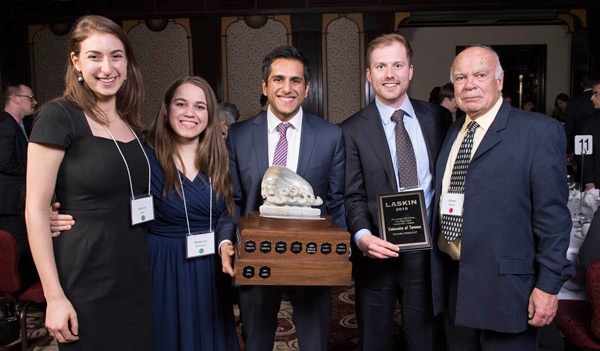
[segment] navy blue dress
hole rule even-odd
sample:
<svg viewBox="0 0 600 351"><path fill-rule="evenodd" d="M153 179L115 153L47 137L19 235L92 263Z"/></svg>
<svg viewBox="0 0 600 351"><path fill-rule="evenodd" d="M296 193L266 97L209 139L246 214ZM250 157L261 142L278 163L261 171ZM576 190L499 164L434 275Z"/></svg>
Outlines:
<svg viewBox="0 0 600 351"><path fill-rule="evenodd" d="M146 147L152 170L152 178L151 191L154 196L155 220L149 223L147 246L151 260L153 296L154 351L234 351L239 349L234 319L229 275L223 274L218 253L186 260L186 246L187 226L183 200L174 190L162 196L163 172L153 151ZM210 193L208 177L201 173L192 181L180 173L183 182L191 232L209 231L209 199ZM213 190L212 227L216 234L215 245L219 243L219 237L233 238L234 225L227 211L222 197L217 198Z"/></svg>

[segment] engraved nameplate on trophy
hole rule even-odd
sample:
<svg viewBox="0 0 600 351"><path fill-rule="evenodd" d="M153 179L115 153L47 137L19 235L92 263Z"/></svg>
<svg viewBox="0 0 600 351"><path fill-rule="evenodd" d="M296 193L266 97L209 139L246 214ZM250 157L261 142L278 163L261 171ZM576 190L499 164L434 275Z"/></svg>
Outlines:
<svg viewBox="0 0 600 351"><path fill-rule="evenodd" d="M261 183L261 195L264 200L259 212L253 212L243 218L238 218L237 241L235 248L235 260L236 274L234 278L236 285L306 285L329 286L347 286L351 284L351 264L349 260L350 234L335 225L331 217L321 215L322 199L314 194L311 184L292 171L285 167L275 165L266 170ZM335 255L331 254L333 247L335 242Z"/></svg>

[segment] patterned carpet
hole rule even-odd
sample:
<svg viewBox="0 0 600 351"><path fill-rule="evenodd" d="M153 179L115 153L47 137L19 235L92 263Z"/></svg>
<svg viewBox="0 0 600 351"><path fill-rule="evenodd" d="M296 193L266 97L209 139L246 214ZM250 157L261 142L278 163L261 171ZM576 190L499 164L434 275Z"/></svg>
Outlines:
<svg viewBox="0 0 600 351"><path fill-rule="evenodd" d="M333 292L333 308L330 321L330 330L328 338L328 351L357 351L358 335L354 310L354 286L350 287L334 287ZM279 317L279 326L277 332L273 351L295 351L299 350L294 326L292 322L292 308L289 302L282 301ZM43 326L43 310L40 306L39 311L32 312L28 317L29 335L30 344L29 351L59 351L56 342L49 336L47 331ZM0 347L0 351L16 351L21 350L21 345L18 340L8 345ZM239 310L236 305L234 311L238 320L238 333L240 328L239 321ZM241 345L243 351L243 344L240 340Z"/></svg>

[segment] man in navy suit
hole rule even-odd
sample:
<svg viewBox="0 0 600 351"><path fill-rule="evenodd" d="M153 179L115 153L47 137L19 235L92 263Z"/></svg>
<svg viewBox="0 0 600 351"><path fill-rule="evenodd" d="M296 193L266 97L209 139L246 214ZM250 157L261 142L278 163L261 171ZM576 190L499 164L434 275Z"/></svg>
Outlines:
<svg viewBox="0 0 600 351"><path fill-rule="evenodd" d="M399 178L399 164L405 159L397 159L396 148L409 153L416 162L413 180L424 192L427 214L426 222L432 223L434 189L433 185L435 161L450 122L449 118L439 106L408 98L407 91L414 70L411 62L412 50L408 42L400 34L385 34L373 40L367 50L367 77L376 95L376 100L341 124L344 135L346 154L345 204L348 227L351 234L353 269L356 287L356 311L359 330L359 349L366 351L385 351L394 349L394 314L397 302L401 303L405 350L424 351L435 349L437 339L435 315L442 311L443 303L441 254L436 247L428 251L403 252L395 245L379 238L378 195L394 193L408 186ZM391 117L398 110L404 111L403 123L410 140L398 147L395 134L397 123Z"/></svg>
<svg viewBox="0 0 600 351"><path fill-rule="evenodd" d="M24 207L24 191L26 171L27 138L23 124L23 117L33 114L37 104L31 88L22 84L7 87L4 96L5 109L0 115L0 229L8 231L17 239L19 250L21 271L25 279L30 280L35 271L29 249L23 213Z"/></svg>
<svg viewBox="0 0 600 351"><path fill-rule="evenodd" d="M593 150L591 155L587 155L584 160L583 177L583 183L586 190L592 189L600 187L600 80L598 80L592 84L593 88L590 92L590 101L594 109L593 113L589 114L583 123L580 133L586 135L591 135L593 139Z"/></svg>
<svg viewBox="0 0 600 351"><path fill-rule="evenodd" d="M249 120L234 124L230 127L227 142L230 158L230 168L234 181L233 195L236 206L236 219L258 209L263 202L261 195L261 183L264 173L273 162L276 146L280 137L278 125L286 122L292 124L285 133L288 145L286 166L309 182L317 196L324 200L320 213L331 215L338 226L345 229L343 201L344 169L344 144L340 128L325 121L321 118L303 111L301 106L310 89L310 68L307 60L298 50L290 46L284 46L275 49L264 58L262 72L262 91L268 98L268 109ZM282 291L287 290L294 310L293 321L296 327L299 345L302 350L326 351L326 343L331 302L331 288L315 286L308 287L252 286L241 286L239 290L239 304L246 351L265 351L273 349L274 339ZM225 264L223 269L232 269Z"/></svg>
<svg viewBox="0 0 600 351"><path fill-rule="evenodd" d="M587 72L581 77L580 84L583 90L582 94L576 97L572 98L567 107L567 117L565 123L565 128L567 135L567 153L573 153L574 145L574 139L575 135L586 134L584 128L583 130L585 120L591 115L595 113L594 106L591 100L594 84L597 78L593 73Z"/></svg>
<svg viewBox="0 0 600 351"><path fill-rule="evenodd" d="M449 130L438 158L436 174L436 205L440 205L441 224L438 245L447 254L448 300L448 323L447 338L449 350L537 350L537 328L552 323L557 307L557 295L563 283L573 275L575 269L565 257L572 223L567 205L568 194L564 154L566 146L565 130L558 121L543 115L514 108L502 101L503 71L497 54L489 47L477 46L466 49L455 58L451 71L458 107L468 115L456 121Z"/></svg>
<svg viewBox="0 0 600 351"><path fill-rule="evenodd" d="M587 72L581 77L580 84L583 92L578 96L571 99L568 104L567 109L567 115L565 123L565 130L567 137L567 154L572 156L574 149L574 137L577 135L583 135L590 134L590 130L586 129L586 121L595 114L597 113L591 100L594 81L598 78L591 72ZM575 176L578 182L581 180L582 165L580 156L574 156L577 167ZM585 187L585 182L590 180L588 179L581 184L582 191ZM585 173L583 176L586 177Z"/></svg>

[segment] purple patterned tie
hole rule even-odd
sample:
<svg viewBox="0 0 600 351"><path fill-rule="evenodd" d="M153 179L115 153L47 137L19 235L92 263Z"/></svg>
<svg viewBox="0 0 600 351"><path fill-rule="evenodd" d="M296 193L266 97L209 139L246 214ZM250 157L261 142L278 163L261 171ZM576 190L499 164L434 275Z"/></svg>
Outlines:
<svg viewBox="0 0 600 351"><path fill-rule="evenodd" d="M287 129L292 125L286 122L287 123L280 123L277 128L280 133L280 138L275 149L272 165L280 165L285 166L287 161L288 142L286 136Z"/></svg>

